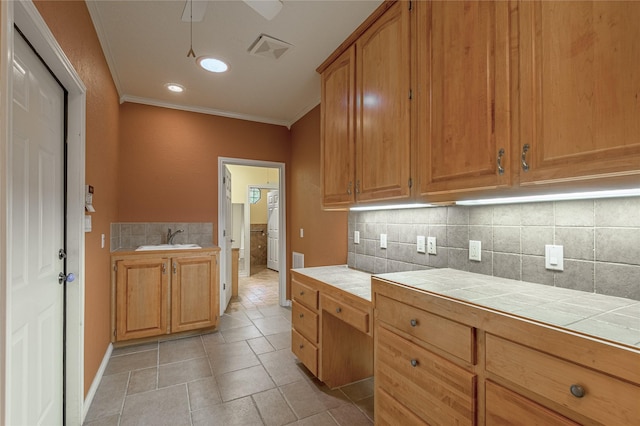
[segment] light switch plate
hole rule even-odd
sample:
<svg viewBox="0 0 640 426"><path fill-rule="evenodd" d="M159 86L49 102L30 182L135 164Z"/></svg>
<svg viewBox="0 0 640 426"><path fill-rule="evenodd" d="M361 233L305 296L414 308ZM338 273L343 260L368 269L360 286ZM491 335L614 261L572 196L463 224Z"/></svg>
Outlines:
<svg viewBox="0 0 640 426"><path fill-rule="evenodd" d="M300 228L299 232L300 238L304 238L304 229L302 228Z"/></svg>
<svg viewBox="0 0 640 426"><path fill-rule="evenodd" d="M435 255L437 254L436 243L436 237L428 237L427 240L427 253L430 254Z"/></svg>
<svg viewBox="0 0 640 426"><path fill-rule="evenodd" d="M471 240L469 242L469 259L472 260L477 261L481 261L481 241Z"/></svg>
<svg viewBox="0 0 640 426"><path fill-rule="evenodd" d="M564 271L563 262L563 246L559 245L545 245L545 268L551 270Z"/></svg>
<svg viewBox="0 0 640 426"><path fill-rule="evenodd" d="M386 249L387 247L387 234L380 234L380 248Z"/></svg>
<svg viewBox="0 0 640 426"><path fill-rule="evenodd" d="M417 236L417 252L420 253L424 253L426 252L425 245L425 236Z"/></svg>
<svg viewBox="0 0 640 426"><path fill-rule="evenodd" d="M360 235L359 231L354 231L354 244L360 244Z"/></svg>

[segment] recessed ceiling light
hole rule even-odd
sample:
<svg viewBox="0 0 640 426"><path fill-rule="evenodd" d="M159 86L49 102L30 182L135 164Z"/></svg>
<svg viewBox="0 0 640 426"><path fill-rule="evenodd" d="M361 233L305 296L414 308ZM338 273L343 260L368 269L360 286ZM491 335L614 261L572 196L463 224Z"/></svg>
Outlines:
<svg viewBox="0 0 640 426"><path fill-rule="evenodd" d="M211 72L220 73L224 72L228 70L228 65L224 62L218 59L210 57L201 57L197 59L198 64L204 69Z"/></svg>
<svg viewBox="0 0 640 426"><path fill-rule="evenodd" d="M184 91L185 90L183 86L175 83L168 83L170 84L166 84L166 88L170 91L176 93L180 93Z"/></svg>

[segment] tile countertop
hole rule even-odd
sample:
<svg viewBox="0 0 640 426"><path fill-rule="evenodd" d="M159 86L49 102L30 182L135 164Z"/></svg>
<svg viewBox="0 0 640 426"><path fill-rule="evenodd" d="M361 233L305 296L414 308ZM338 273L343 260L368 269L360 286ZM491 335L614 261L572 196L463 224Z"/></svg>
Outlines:
<svg viewBox="0 0 640 426"><path fill-rule="evenodd" d="M640 348L640 301L573 290L444 268L416 271L381 274L376 276L380 278L432 293L536 321L604 339L612 342ZM294 269L295 271L316 280L321 281L367 300L371 301L370 274L349 268L345 265Z"/></svg>
<svg viewBox="0 0 640 426"><path fill-rule="evenodd" d="M549 286L478 274L446 268L375 275L382 279L484 307L607 340L612 342L640 348L640 301Z"/></svg>
<svg viewBox="0 0 640 426"><path fill-rule="evenodd" d="M326 283L332 286L362 298L370 302L371 300L371 274L349 268L347 265L338 265L336 266L329 266L302 268L292 270L316 280Z"/></svg>

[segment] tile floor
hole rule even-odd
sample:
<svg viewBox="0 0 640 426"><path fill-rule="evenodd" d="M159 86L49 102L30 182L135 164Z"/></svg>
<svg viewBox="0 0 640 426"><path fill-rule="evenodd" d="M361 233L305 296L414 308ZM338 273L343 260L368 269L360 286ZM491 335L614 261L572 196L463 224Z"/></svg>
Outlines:
<svg viewBox="0 0 640 426"><path fill-rule="evenodd" d="M373 379L368 379L333 391L311 376L290 351L291 310L277 305L277 272L264 270L248 278L240 278L239 298L233 299L216 332L193 337L115 349L85 420L85 425L169 425L173 426L222 425L373 425Z"/></svg>

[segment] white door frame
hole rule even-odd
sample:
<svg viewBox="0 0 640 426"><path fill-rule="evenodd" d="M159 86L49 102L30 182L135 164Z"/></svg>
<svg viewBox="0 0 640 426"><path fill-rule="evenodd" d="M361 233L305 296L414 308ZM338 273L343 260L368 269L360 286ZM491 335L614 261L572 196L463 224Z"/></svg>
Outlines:
<svg viewBox="0 0 640 426"><path fill-rule="evenodd" d="M78 279L67 287L67 339L65 348L67 362L66 381L66 402L65 406L67 425L82 425L84 412L84 266L85 251L84 228L85 141L85 112L86 88L31 0L16 1L0 1L0 161L2 173L0 173L0 323L4 324L0 329L0 423L9 423L10 387L8 372L11 365L10 332L11 328L11 293L10 289L11 265L11 253L7 251L8 241L11 236L11 218L8 214L11 184L10 175L9 150L12 132L13 63L13 42L15 36L14 23L18 26L37 52L68 91L67 211L67 271L75 274Z"/></svg>
<svg viewBox="0 0 640 426"><path fill-rule="evenodd" d="M279 204L280 210L279 230L281 243L279 247L279 303L282 307L290 305L286 298L286 195L285 164L280 162L275 162L225 157L218 157L218 241L220 245L224 243L223 233L225 214L225 193L223 181L224 173L224 166L229 165L238 165L260 167L274 168L279 170L279 183L278 183L280 194ZM224 247L221 247L221 267L220 276L225 277L223 269L225 264L223 256L225 255ZM223 297L220 297L221 302L220 313L222 315L226 308ZM222 295L222 281L221 279L220 288ZM245 257L247 248L245 245Z"/></svg>
<svg viewBox="0 0 640 426"><path fill-rule="evenodd" d="M246 192L244 217L245 239L245 256L244 260L245 272L245 276L250 276L251 254L250 230L251 224L251 205L249 200L251 188L275 190L279 189L279 183L277 184L251 184L247 185ZM247 247L249 248L247 252Z"/></svg>

